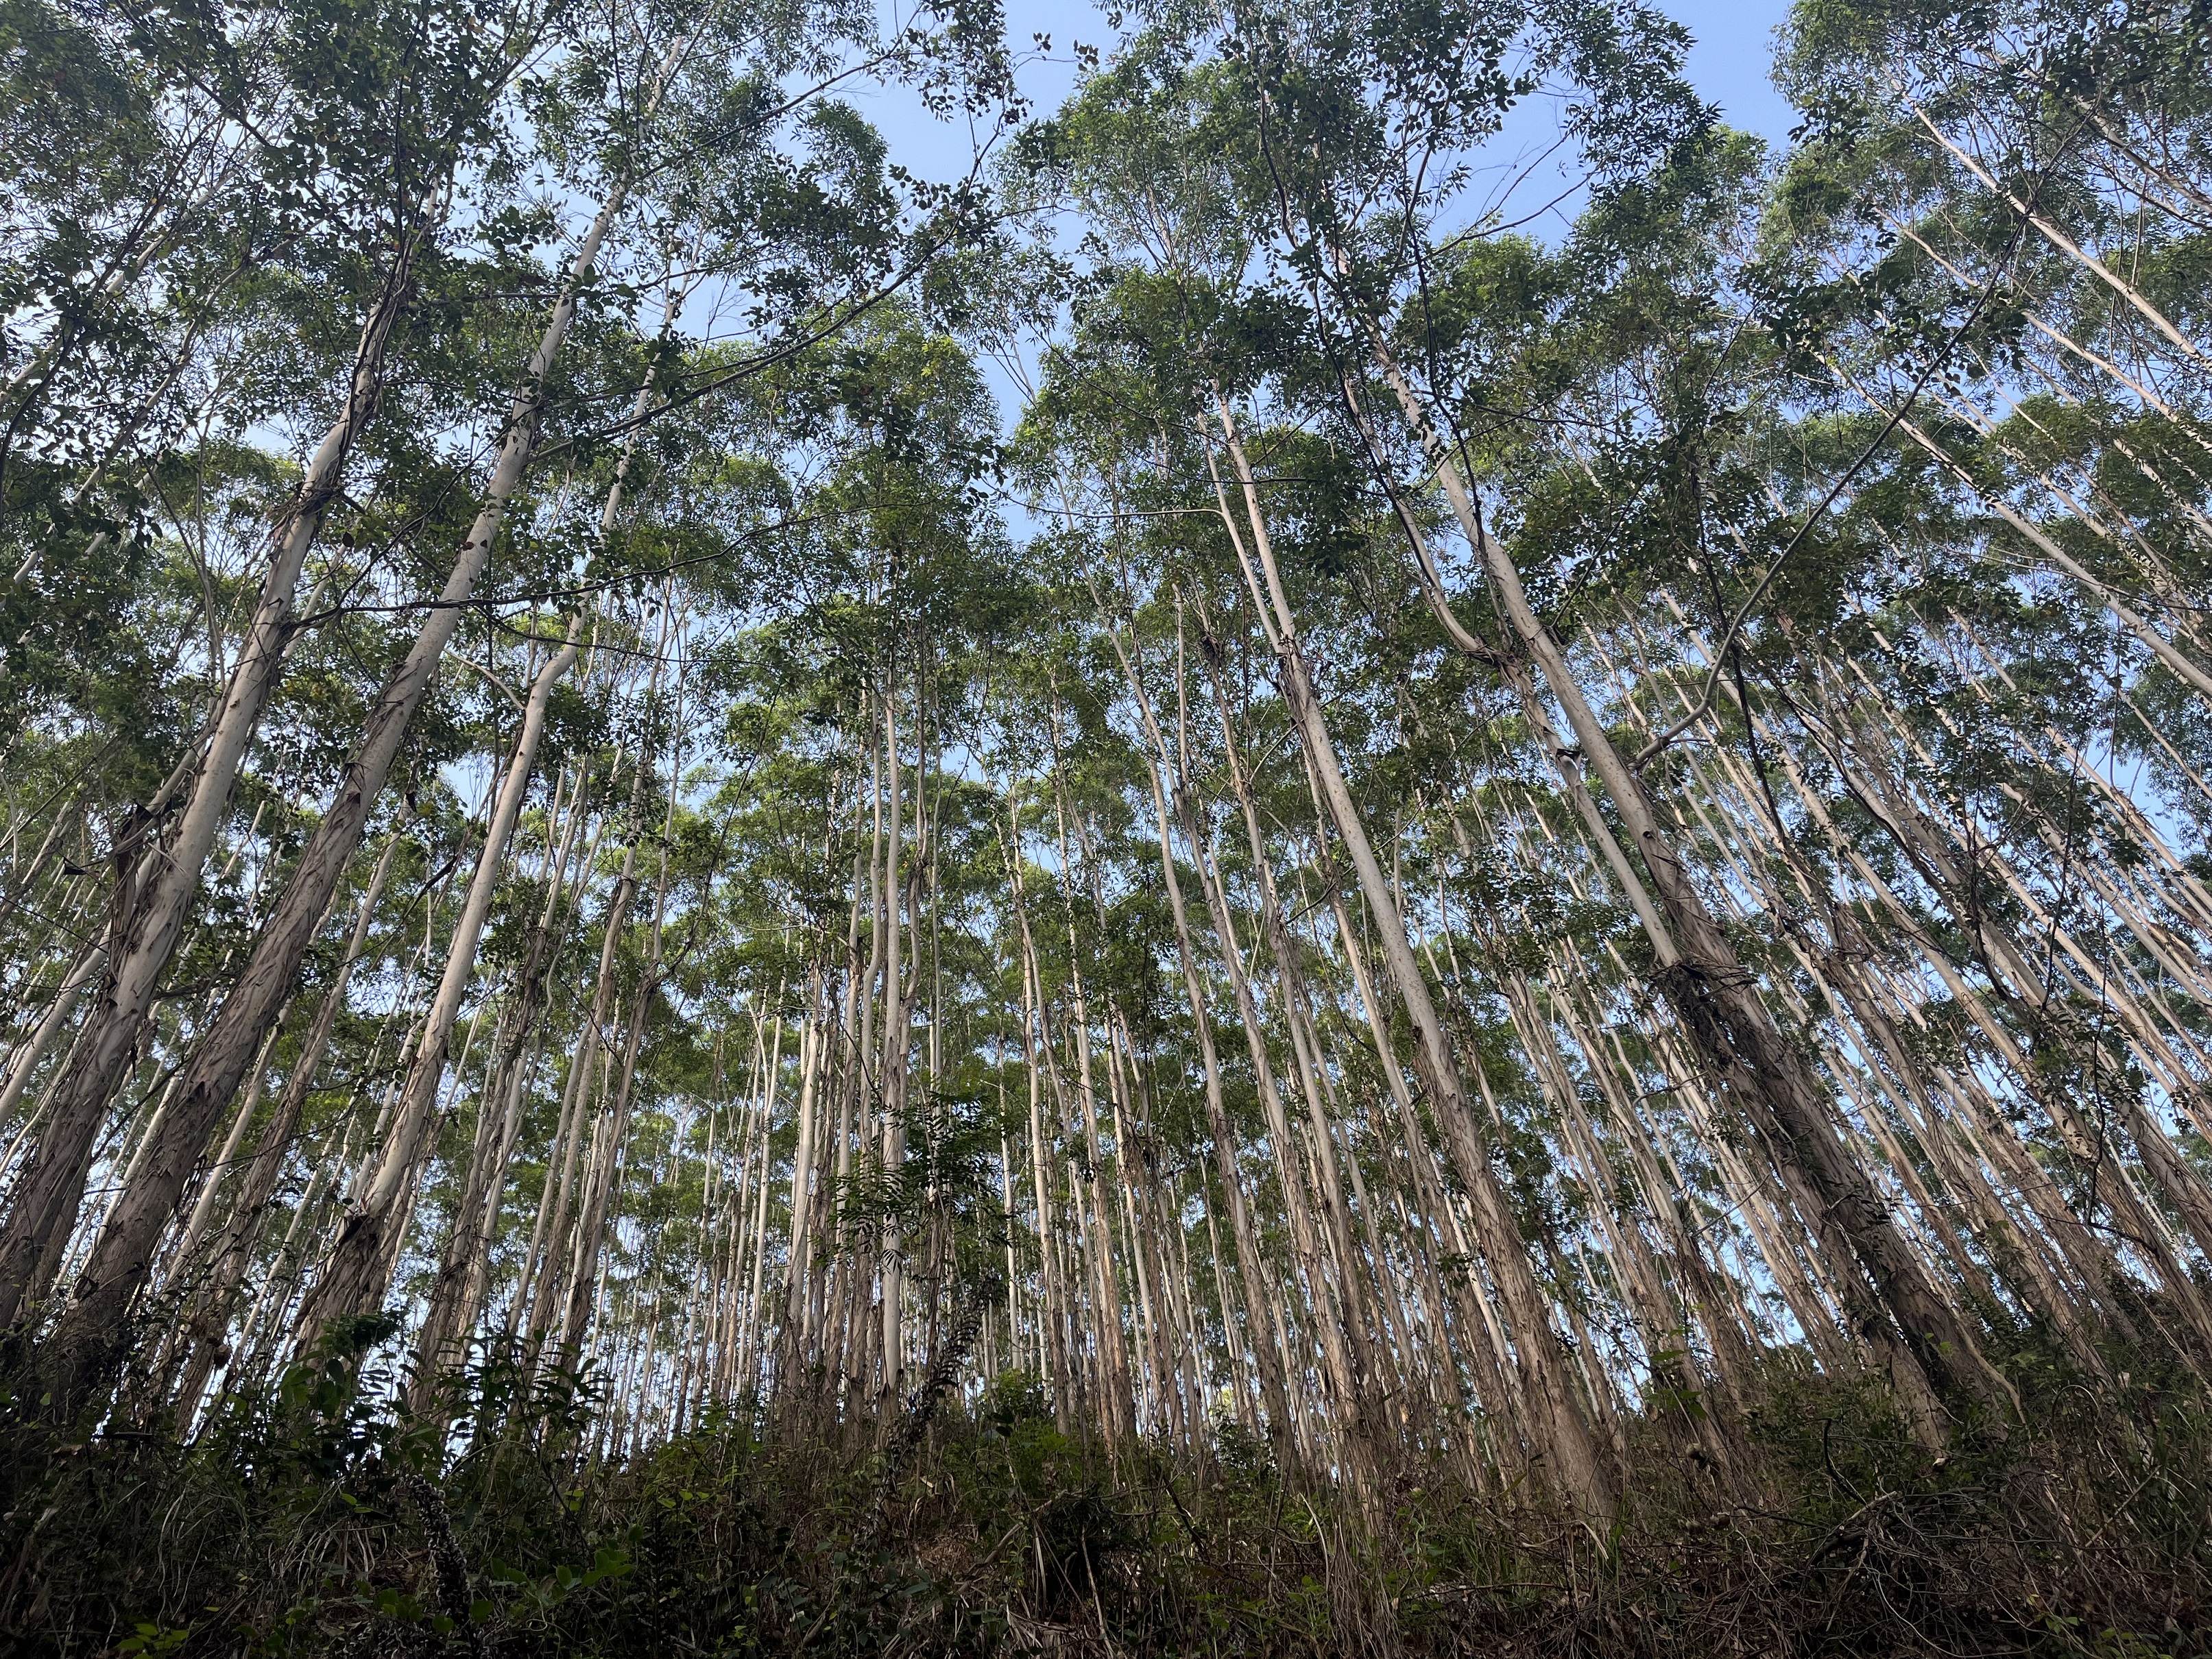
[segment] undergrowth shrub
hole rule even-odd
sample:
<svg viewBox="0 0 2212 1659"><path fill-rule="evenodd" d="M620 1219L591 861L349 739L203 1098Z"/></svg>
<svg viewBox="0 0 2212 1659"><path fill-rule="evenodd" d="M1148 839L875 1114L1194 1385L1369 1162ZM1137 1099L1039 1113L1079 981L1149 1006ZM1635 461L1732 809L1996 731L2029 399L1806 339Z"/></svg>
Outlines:
<svg viewBox="0 0 2212 1659"><path fill-rule="evenodd" d="M1396 1458L1365 1492L1279 1465L1269 1445L1224 1423L1202 1457L1061 1431L1036 1381L1016 1374L941 1405L912 1456L884 1479L890 1423L805 1403L713 1413L664 1443L620 1459L588 1456L597 1402L587 1382L497 1353L447 1377L436 1410L413 1416L375 1356L392 1328L374 1319L347 1327L264 1394L227 1400L188 1446L163 1423L72 1437L9 1420L0 1440L0 1630L21 1655L2085 1655L2124 1659L2206 1652L2211 1568L2206 1396L2191 1376L2127 1376L2113 1401L2055 1373L2033 1378L2022 1422L1963 1432L1944 1458L1921 1450L1875 1388L1777 1368L1737 1425L1740 1469L1689 1459L1663 1411L1620 1425L1631 1480L1618 1522L1601 1535L1519 1485L1476 1480L1464 1464Z"/></svg>

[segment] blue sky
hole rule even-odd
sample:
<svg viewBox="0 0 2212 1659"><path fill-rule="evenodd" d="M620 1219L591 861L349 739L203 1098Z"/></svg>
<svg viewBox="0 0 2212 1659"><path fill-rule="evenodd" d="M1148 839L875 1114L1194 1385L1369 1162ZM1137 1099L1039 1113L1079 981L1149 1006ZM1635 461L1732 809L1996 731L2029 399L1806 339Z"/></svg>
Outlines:
<svg viewBox="0 0 2212 1659"><path fill-rule="evenodd" d="M1779 149L1796 117L1771 84L1770 74L1777 30L1790 9L1787 0L1660 0L1662 8L1689 28L1694 40L1688 64L1692 82L1732 125L1759 134ZM1103 48L1114 39L1102 12L1088 0L1005 0L1009 40L1022 49L1038 33L1049 37L1051 50L1024 65L1019 82L1036 114L1048 114L1074 87L1073 46L1079 42ZM965 172L973 159L974 137L964 124L933 119L902 89L881 88L857 99L889 141L894 158L921 176L945 180ZM1519 205L1538 204L1573 182L1569 159L1529 167L1552 147L1557 131L1553 106L1534 100L1515 113L1491 149L1494 175L1501 181L1519 173L1510 200ZM1566 232L1580 192L1571 191L1551 210L1522 222L1527 233L1548 240ZM1022 397L1006 365L991 362L984 370L1008 420L1018 411ZM903 19L915 0L888 0L886 17Z"/></svg>
<svg viewBox="0 0 2212 1659"><path fill-rule="evenodd" d="M1691 78L1705 97L1720 104L1729 124L1761 134L1779 147L1795 119L1785 100L1773 89L1769 76L1776 31L1790 8L1776 0L1662 0L1663 9L1689 27L1697 41L1690 58Z"/></svg>
<svg viewBox="0 0 2212 1659"><path fill-rule="evenodd" d="M1787 15L1785 0L1661 0L1662 8L1689 27L1695 41L1690 58L1691 79L1705 96L1719 104L1730 124L1760 134L1779 147L1795 118L1770 81L1775 30ZM1030 64L1021 84L1040 113L1048 112L1074 83L1071 46L1078 41L1102 46L1111 39L1103 15L1086 0L1005 0L1009 38L1018 45L1041 33L1052 40L1051 59ZM966 131L932 119L895 94L871 100L869 112L884 130L900 159L920 172L940 175L963 165L971 152ZM893 0L903 15L911 0Z"/></svg>

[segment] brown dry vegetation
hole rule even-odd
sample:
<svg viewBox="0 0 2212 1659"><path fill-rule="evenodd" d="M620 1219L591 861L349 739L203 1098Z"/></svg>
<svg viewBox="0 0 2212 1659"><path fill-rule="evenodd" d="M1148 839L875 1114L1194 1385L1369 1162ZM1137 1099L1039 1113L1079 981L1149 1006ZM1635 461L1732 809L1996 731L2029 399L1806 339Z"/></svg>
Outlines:
<svg viewBox="0 0 2212 1659"><path fill-rule="evenodd" d="M759 1420L723 1417L622 1463L575 1459L581 1402L556 1387L506 1401L499 1370L449 1380L463 1450L441 1474L424 1478L432 1433L328 1357L270 1399L240 1407L189 1450L156 1432L33 1449L14 1437L0 1616L18 1653L618 1655L1644 1655L2188 1656L2212 1646L2212 1562L2206 1462L2212 1437L2201 1384L2130 1379L2121 1418L2083 1389L2048 1379L2024 1428L1965 1435L1953 1455L1931 1460L1869 1388L1778 1372L1742 1431L1753 1474L1729 1480L1686 1457L1664 1423L1638 1422L1626 1444L1633 1475L1616 1526L1601 1537L1528 1488L1482 1496L1450 1467L1399 1467L1363 1504L1320 1476L1286 1472L1231 1424L1200 1458L1155 1449L1120 1455L1054 1430L1035 1382L1016 1376L938 1410L888 1481L884 1443L908 1425L844 1424L791 1404Z"/></svg>

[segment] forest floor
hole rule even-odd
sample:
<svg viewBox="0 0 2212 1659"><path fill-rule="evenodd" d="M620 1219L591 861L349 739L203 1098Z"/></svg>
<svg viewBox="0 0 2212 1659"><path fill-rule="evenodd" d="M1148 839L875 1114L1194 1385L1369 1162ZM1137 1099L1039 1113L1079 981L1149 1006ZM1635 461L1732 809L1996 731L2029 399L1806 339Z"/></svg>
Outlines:
<svg viewBox="0 0 2212 1659"><path fill-rule="evenodd" d="M2212 1652L2212 1443L2201 1383L2123 1378L2124 1412L2055 1376L2024 1395L2025 1422L1960 1436L1948 1455L1930 1457L1866 1388L1784 1376L1727 1431L1741 1470L1694 1452L1686 1419L1644 1419L1623 1431L1631 1476L1618 1520L1602 1533L1548 1507L1524 1480L1503 1491L1448 1463L1397 1459L1360 1494L1283 1470L1265 1444L1222 1426L1204 1456L1104 1445L1056 1426L1036 1385L1015 1377L906 1427L723 1414L629 1457L579 1458L594 1434L586 1400L497 1365L456 1380L450 1429L408 1415L346 1354L295 1368L268 1398L234 1401L186 1447L161 1424L80 1437L8 1426L0 1539L0 1624L10 1654L820 1655L2091 1655L2121 1659Z"/></svg>

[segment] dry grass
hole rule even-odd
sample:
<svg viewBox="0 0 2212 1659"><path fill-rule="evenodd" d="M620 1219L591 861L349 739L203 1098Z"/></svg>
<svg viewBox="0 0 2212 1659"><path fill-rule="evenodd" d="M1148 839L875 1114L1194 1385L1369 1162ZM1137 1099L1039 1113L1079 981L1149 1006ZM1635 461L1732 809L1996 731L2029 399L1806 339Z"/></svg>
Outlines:
<svg viewBox="0 0 2212 1659"><path fill-rule="evenodd" d="M1784 1377L1739 1434L1747 1470L1729 1482L1678 1454L1662 1424L1633 1426L1627 1504L1607 1538L1518 1495L1504 1500L1428 1465L1395 1467L1363 1504L1321 1480L1288 1477L1239 1444L1227 1456L1106 1455L1034 1413L944 1403L927 1434L906 1437L889 1481L879 1428L794 1411L773 1422L722 1420L623 1465L574 1469L572 1402L541 1399L485 1423L430 1486L428 1427L355 1402L342 1367L334 1392L263 1402L188 1449L157 1435L67 1446L10 1431L0 1619L17 1653L652 1655L2091 1655L2121 1659L2210 1651L2205 1401L2183 1387L2137 1387L2118 1401L2054 1385L2025 1427L1963 1440L1941 1463L1920 1453L1867 1389Z"/></svg>

